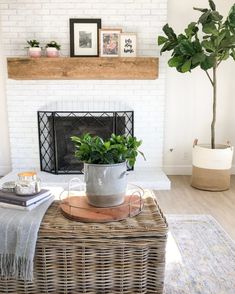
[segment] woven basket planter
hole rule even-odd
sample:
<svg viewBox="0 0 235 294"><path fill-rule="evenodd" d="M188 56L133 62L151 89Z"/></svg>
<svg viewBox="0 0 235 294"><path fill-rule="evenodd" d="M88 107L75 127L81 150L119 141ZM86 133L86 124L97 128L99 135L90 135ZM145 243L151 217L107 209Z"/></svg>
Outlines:
<svg viewBox="0 0 235 294"><path fill-rule="evenodd" d="M163 293L163 288L165 264L165 249L167 237L167 223L153 197L146 197L144 210L137 216L123 221L104 224L94 223L80 223L67 220L62 216L57 201L52 205L45 216L41 225L36 249L34 278L33 282L18 281L11 279L0 278L0 293L34 294L43 293L63 294L68 293L110 294L114 293L118 294Z"/></svg>
<svg viewBox="0 0 235 294"><path fill-rule="evenodd" d="M217 145L216 149L212 149L207 145L194 145L193 148L193 164L191 184L194 188L211 191L221 191L228 190L230 186L230 178L232 162L233 154L233 147L226 145Z"/></svg>

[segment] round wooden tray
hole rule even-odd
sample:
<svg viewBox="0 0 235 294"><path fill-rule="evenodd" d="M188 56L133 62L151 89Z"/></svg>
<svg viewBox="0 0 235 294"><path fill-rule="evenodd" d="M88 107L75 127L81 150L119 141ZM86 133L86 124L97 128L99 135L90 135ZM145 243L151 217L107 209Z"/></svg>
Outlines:
<svg viewBox="0 0 235 294"><path fill-rule="evenodd" d="M67 197L61 201L60 208L62 213L66 218L77 221L86 222L105 222L118 221L128 218L126 217L131 217L135 216L140 213L143 208L144 202L140 194L125 195L125 200L123 204L118 206L105 208L99 208L92 206L88 203L87 198L84 193L83 195Z"/></svg>

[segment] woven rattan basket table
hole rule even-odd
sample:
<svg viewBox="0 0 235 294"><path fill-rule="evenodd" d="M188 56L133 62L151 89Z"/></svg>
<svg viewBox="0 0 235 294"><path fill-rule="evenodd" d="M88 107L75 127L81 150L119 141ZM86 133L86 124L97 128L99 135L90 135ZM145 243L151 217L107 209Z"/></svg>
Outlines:
<svg viewBox="0 0 235 294"><path fill-rule="evenodd" d="M0 278L0 293L25 293L29 294L50 293L58 294L63 293L111 294L116 293L128 294L141 293L162 293L163 289L165 262L165 249L168 229L166 221L151 191L145 191L144 209L138 216L117 222L104 223L82 223L69 220L63 217L59 209L59 202L54 202L47 212L41 225L36 248L34 276L33 282L18 281L11 279Z"/></svg>

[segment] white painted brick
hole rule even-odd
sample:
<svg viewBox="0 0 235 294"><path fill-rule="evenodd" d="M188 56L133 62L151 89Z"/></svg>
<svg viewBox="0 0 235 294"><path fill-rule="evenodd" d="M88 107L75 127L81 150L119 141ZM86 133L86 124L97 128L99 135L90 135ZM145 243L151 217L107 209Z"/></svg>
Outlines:
<svg viewBox="0 0 235 294"><path fill-rule="evenodd" d="M26 16L22 15L16 15L18 16L12 15L8 15L10 16L6 16L8 17L10 21L15 21L17 17L18 22L19 21L21 21L25 20ZM1 16L2 22L4 20L2 14ZM5 23L4 24L5 26Z"/></svg>
<svg viewBox="0 0 235 294"><path fill-rule="evenodd" d="M0 3L0 10L4 10L9 8L9 5L6 3Z"/></svg>
<svg viewBox="0 0 235 294"><path fill-rule="evenodd" d="M31 3L23 3L20 5L17 3L9 3L9 9L12 10L18 10L16 11L23 10L28 10L37 9L41 9L42 5L40 3L32 2L31 0Z"/></svg>
<svg viewBox="0 0 235 294"><path fill-rule="evenodd" d="M1 21L8 21L9 20L9 16L7 15L1 15Z"/></svg>
<svg viewBox="0 0 235 294"><path fill-rule="evenodd" d="M10 38L10 39L14 39L17 40L18 34L16 32L6 33L3 32L2 35L3 41ZM1 28L4 29L4 28L5 27Z"/></svg>
<svg viewBox="0 0 235 294"><path fill-rule="evenodd" d="M14 10L5 9L1 10L1 15L5 15L10 16L14 15L14 17L17 13L17 11L15 10Z"/></svg>
<svg viewBox="0 0 235 294"><path fill-rule="evenodd" d="M118 110L122 109L135 111L135 134L143 140L143 148L148 160L147 163L138 158L137 166L161 166L162 162L164 123L165 91L166 67L163 57L160 63L160 75L158 80L150 81L108 81L21 81L7 80L7 99L11 149L12 165L14 169L27 168L39 168L38 140L37 127L37 109L55 109L55 103L60 110ZM156 41L157 37L162 31L162 27L166 21L167 0L79 0L40 0L36 1L30 0L0 0L1 25L3 32L3 44L8 56L26 56L27 52L24 48L28 39L39 39L43 45L52 40L60 42L62 46L62 56L69 56L69 18L102 18L102 27L121 28L127 32L136 32L138 37L138 54L145 56L159 56L159 51Z"/></svg>

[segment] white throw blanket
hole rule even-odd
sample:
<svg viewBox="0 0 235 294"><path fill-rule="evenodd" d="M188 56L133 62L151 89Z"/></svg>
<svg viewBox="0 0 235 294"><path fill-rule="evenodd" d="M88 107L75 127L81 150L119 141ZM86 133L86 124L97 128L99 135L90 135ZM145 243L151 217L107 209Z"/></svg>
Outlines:
<svg viewBox="0 0 235 294"><path fill-rule="evenodd" d="M25 280L33 280L33 263L39 227L43 217L48 208L53 201L54 197L53 195L51 198L44 202L32 211L26 211L4 208L0 208L0 276L11 278L9 277Z"/></svg>

